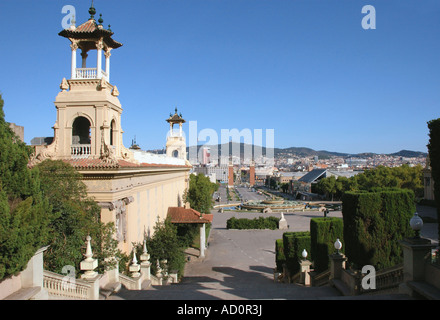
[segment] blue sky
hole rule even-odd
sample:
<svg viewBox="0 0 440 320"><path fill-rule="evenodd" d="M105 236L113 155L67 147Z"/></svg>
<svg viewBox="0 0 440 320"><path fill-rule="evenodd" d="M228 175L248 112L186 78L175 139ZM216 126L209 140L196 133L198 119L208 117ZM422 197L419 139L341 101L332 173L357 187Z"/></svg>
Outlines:
<svg viewBox="0 0 440 320"><path fill-rule="evenodd" d="M123 110L124 145L129 147L134 136L142 149L155 149L164 147L168 125L165 120L176 106L187 121L197 121L197 129L212 128L220 135L221 129L274 129L275 146L282 148L293 146L350 153L369 152L390 153L405 149L425 152L428 141L427 121L440 118L440 2L433 0L216 0L94 0L97 13L102 13L105 27L110 24L116 40L125 44L111 53L111 82L118 87ZM52 127L56 120L55 100L62 78L70 76L70 42L57 34L62 30L63 6L72 4L76 10L77 26L87 20L90 0L0 0L0 91L5 101L6 120L24 126L27 144L34 137L53 135ZM361 25L364 5L373 5L376 10L376 30L364 30Z"/></svg>

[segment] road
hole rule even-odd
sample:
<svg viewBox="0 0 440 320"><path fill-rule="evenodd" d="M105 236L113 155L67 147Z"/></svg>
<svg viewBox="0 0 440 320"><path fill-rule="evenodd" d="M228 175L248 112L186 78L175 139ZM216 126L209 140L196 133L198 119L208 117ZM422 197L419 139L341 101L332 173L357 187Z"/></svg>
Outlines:
<svg viewBox="0 0 440 320"><path fill-rule="evenodd" d="M138 291L122 289L108 298L112 300L248 300L252 299L277 300L302 300L368 299L368 297L341 297L337 290L328 286L320 287L305 287L300 285L275 283L273 279L273 270L275 266L275 241L282 238L282 234L286 231L305 231L310 229L310 219L314 217L322 217L322 213L318 211L295 212L283 214L289 226L289 230L226 230L226 221L231 217L243 217L251 219L262 215L279 217L280 213L262 214L264 213L236 212L230 211L222 213L213 210L214 217L205 258L194 258L186 264L184 277L179 284L164 286L154 286L147 290ZM427 224L422 231L422 236L437 240L436 224ZM265 197L244 188L239 189L244 198L260 200ZM436 213L428 208L417 208L422 216L432 216ZM385 295L374 299L407 299L408 297L400 295ZM329 216L342 217L341 211L330 211Z"/></svg>
<svg viewBox="0 0 440 320"><path fill-rule="evenodd" d="M232 212L219 213L213 210L214 218L209 239L209 245L204 259L193 259L186 265L184 278L180 284L165 286L153 286L150 290L138 291L131 291L123 289L109 298L115 300L218 300L279 299L283 300L302 299L326 299L339 296L339 292L329 287L304 287L299 285L275 283L273 279L273 270L275 266L275 241L282 238L282 234L287 230L226 230L226 220L233 216L238 217L254 218L261 215L269 216L262 213ZM319 212L285 213L285 217L290 227L289 231L301 231L309 229L310 218L323 215ZM272 216L280 216L275 212Z"/></svg>

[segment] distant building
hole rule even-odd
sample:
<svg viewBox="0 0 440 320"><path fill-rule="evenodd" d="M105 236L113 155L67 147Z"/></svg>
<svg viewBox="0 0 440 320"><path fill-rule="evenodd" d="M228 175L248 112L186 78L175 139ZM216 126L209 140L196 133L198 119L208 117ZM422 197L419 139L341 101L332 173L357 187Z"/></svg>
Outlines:
<svg viewBox="0 0 440 320"><path fill-rule="evenodd" d="M24 128L23 126L19 126L14 123L9 123L9 126L12 130L19 138L23 143L24 141Z"/></svg>
<svg viewBox="0 0 440 320"><path fill-rule="evenodd" d="M228 181L228 174L229 172L228 165L212 166L207 165L209 166L194 166L193 168L193 172L196 173L201 173L211 178L214 177L216 182L225 183L229 182Z"/></svg>

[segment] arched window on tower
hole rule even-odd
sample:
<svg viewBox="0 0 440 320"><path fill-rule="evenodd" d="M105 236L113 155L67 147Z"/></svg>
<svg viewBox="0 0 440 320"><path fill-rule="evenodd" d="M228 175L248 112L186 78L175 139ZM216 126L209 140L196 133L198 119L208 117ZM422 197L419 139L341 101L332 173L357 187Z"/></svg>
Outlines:
<svg viewBox="0 0 440 320"><path fill-rule="evenodd" d="M110 130L110 145L114 145L116 141L116 135L115 137L116 131L116 125L115 120L113 120L111 121Z"/></svg>
<svg viewBox="0 0 440 320"><path fill-rule="evenodd" d="M91 136L90 129L91 125L89 120L85 117L79 116L74 121L72 127L72 142L71 153L73 157L88 157L91 152Z"/></svg>
<svg viewBox="0 0 440 320"><path fill-rule="evenodd" d="M178 150L174 150L172 153L172 156L176 158L178 158L179 154Z"/></svg>

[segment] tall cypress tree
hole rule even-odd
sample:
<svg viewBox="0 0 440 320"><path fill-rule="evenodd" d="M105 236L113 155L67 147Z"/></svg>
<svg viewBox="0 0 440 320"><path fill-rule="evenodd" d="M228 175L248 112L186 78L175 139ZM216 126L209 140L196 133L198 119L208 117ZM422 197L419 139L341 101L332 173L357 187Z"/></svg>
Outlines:
<svg viewBox="0 0 440 320"><path fill-rule="evenodd" d="M429 144L427 145L430 159L432 178L434 181L434 196L436 201L437 207L437 220L440 221L440 167L440 118L428 122L429 134ZM439 233L439 240L440 238L440 222L439 225L438 229Z"/></svg>
<svg viewBox="0 0 440 320"><path fill-rule="evenodd" d="M24 269L30 259L41 246L45 245L48 238L50 215L51 210L47 200L40 191L40 181L38 173L30 170L27 166L29 160L30 150L14 133L10 128L4 117L3 100L0 94L0 280L8 276L16 274Z"/></svg>

